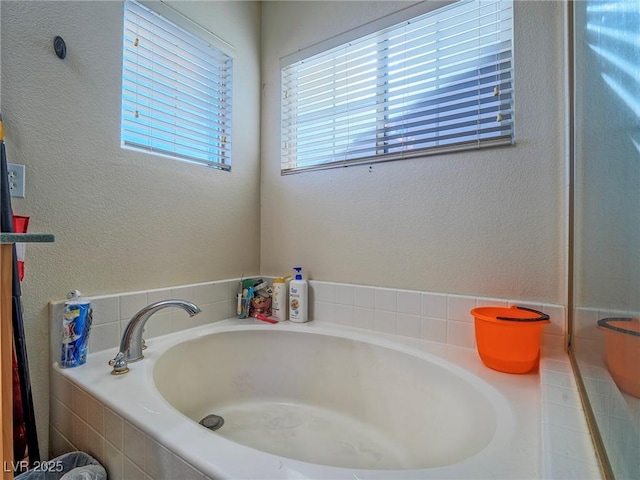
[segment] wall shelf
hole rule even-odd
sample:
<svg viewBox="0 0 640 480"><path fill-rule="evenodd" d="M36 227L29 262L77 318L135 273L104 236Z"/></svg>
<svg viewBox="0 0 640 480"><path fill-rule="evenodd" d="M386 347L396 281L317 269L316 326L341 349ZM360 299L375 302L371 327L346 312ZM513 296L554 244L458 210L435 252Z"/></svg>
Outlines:
<svg viewBox="0 0 640 480"><path fill-rule="evenodd" d="M52 243L55 239L53 234L41 233L0 233L0 243L4 244L21 243Z"/></svg>

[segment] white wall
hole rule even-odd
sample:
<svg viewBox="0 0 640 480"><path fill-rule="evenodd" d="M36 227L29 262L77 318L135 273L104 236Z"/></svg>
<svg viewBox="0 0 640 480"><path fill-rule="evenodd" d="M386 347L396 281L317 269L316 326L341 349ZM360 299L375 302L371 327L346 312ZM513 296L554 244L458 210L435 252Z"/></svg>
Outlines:
<svg viewBox="0 0 640 480"><path fill-rule="evenodd" d="M48 416L48 301L62 299L68 291L76 287L89 296L236 277L259 270L259 105L260 5L256 2L177 2L178 8L233 45L239 53L234 66L234 136L232 173L227 173L120 148L120 92L123 2L113 1L68 2L50 1L44 2L2 2L2 108L9 161L26 165L26 199L13 199L14 213L31 216L30 231L55 233L55 244L28 246L23 295L28 351L40 442L46 455ZM57 34L66 39L68 57L62 61L54 55L52 41Z"/></svg>
<svg viewBox="0 0 640 480"><path fill-rule="evenodd" d="M293 264L303 264L312 278L430 291L565 303L566 255L563 88L563 2L517 2L515 6L515 31L516 145L512 147L374 165L370 173L367 165L280 177L279 154L279 58L409 5L409 2L267 2L263 4L262 214L261 273L277 275L288 272Z"/></svg>

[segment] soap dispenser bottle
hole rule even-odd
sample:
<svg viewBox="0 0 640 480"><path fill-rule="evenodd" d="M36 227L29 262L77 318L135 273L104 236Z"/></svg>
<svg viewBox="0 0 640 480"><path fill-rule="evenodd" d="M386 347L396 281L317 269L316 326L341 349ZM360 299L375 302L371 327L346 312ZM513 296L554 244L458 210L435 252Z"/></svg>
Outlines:
<svg viewBox="0 0 640 480"><path fill-rule="evenodd" d="M290 281L289 288L289 317L290 321L298 323L303 323L308 321L308 286L307 281L303 279L302 272L302 267L294 267L293 269L296 273L295 278Z"/></svg>

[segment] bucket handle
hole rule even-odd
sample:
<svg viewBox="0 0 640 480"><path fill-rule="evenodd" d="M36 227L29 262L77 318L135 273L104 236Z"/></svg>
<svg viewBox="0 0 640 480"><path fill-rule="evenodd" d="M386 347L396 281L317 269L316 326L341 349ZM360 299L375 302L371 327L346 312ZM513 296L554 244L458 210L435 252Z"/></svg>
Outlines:
<svg viewBox="0 0 640 480"><path fill-rule="evenodd" d="M545 321L549 320L550 316L542 312L529 308L519 306L515 306L516 309L528 311L534 313L538 315L538 317L532 318L518 318L502 316L495 317L500 320L512 321L521 322L530 322Z"/></svg>
<svg viewBox="0 0 640 480"><path fill-rule="evenodd" d="M629 322L633 321L633 318L623 317L618 318L617 316L612 318L604 318L597 321L597 325L600 327L618 332L619 333L628 334L634 336L640 336L640 331L631 330L609 324L608 322L613 321L624 321Z"/></svg>

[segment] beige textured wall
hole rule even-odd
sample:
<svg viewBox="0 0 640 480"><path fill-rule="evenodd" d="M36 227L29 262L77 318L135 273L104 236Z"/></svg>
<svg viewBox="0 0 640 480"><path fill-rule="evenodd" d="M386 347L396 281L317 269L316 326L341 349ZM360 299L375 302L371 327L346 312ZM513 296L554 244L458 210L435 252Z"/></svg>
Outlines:
<svg viewBox="0 0 640 480"><path fill-rule="evenodd" d="M261 273L282 274L295 264L303 264L311 278L431 291L520 299L565 304L566 267L566 197L564 113L563 3L518 1L515 6L516 145L512 147L374 165L371 171L365 166L281 176L279 162L279 58L408 5L404 2L267 2L263 3L262 186L262 214Z"/></svg>
<svg viewBox="0 0 640 480"><path fill-rule="evenodd" d="M62 299L70 289L77 288L88 295L131 291L234 277L259 271L259 201L260 5L255 2L177 2L179 8L238 49L234 73L233 172L227 173L120 148L120 97L122 18L122 2L2 2L2 108L10 163L26 164L26 199L13 199L14 212L31 216L30 231L55 233L55 244L28 246L23 294L28 350L40 441L46 454L48 435L48 301ZM56 34L65 38L69 52L65 61L56 58L51 44Z"/></svg>

